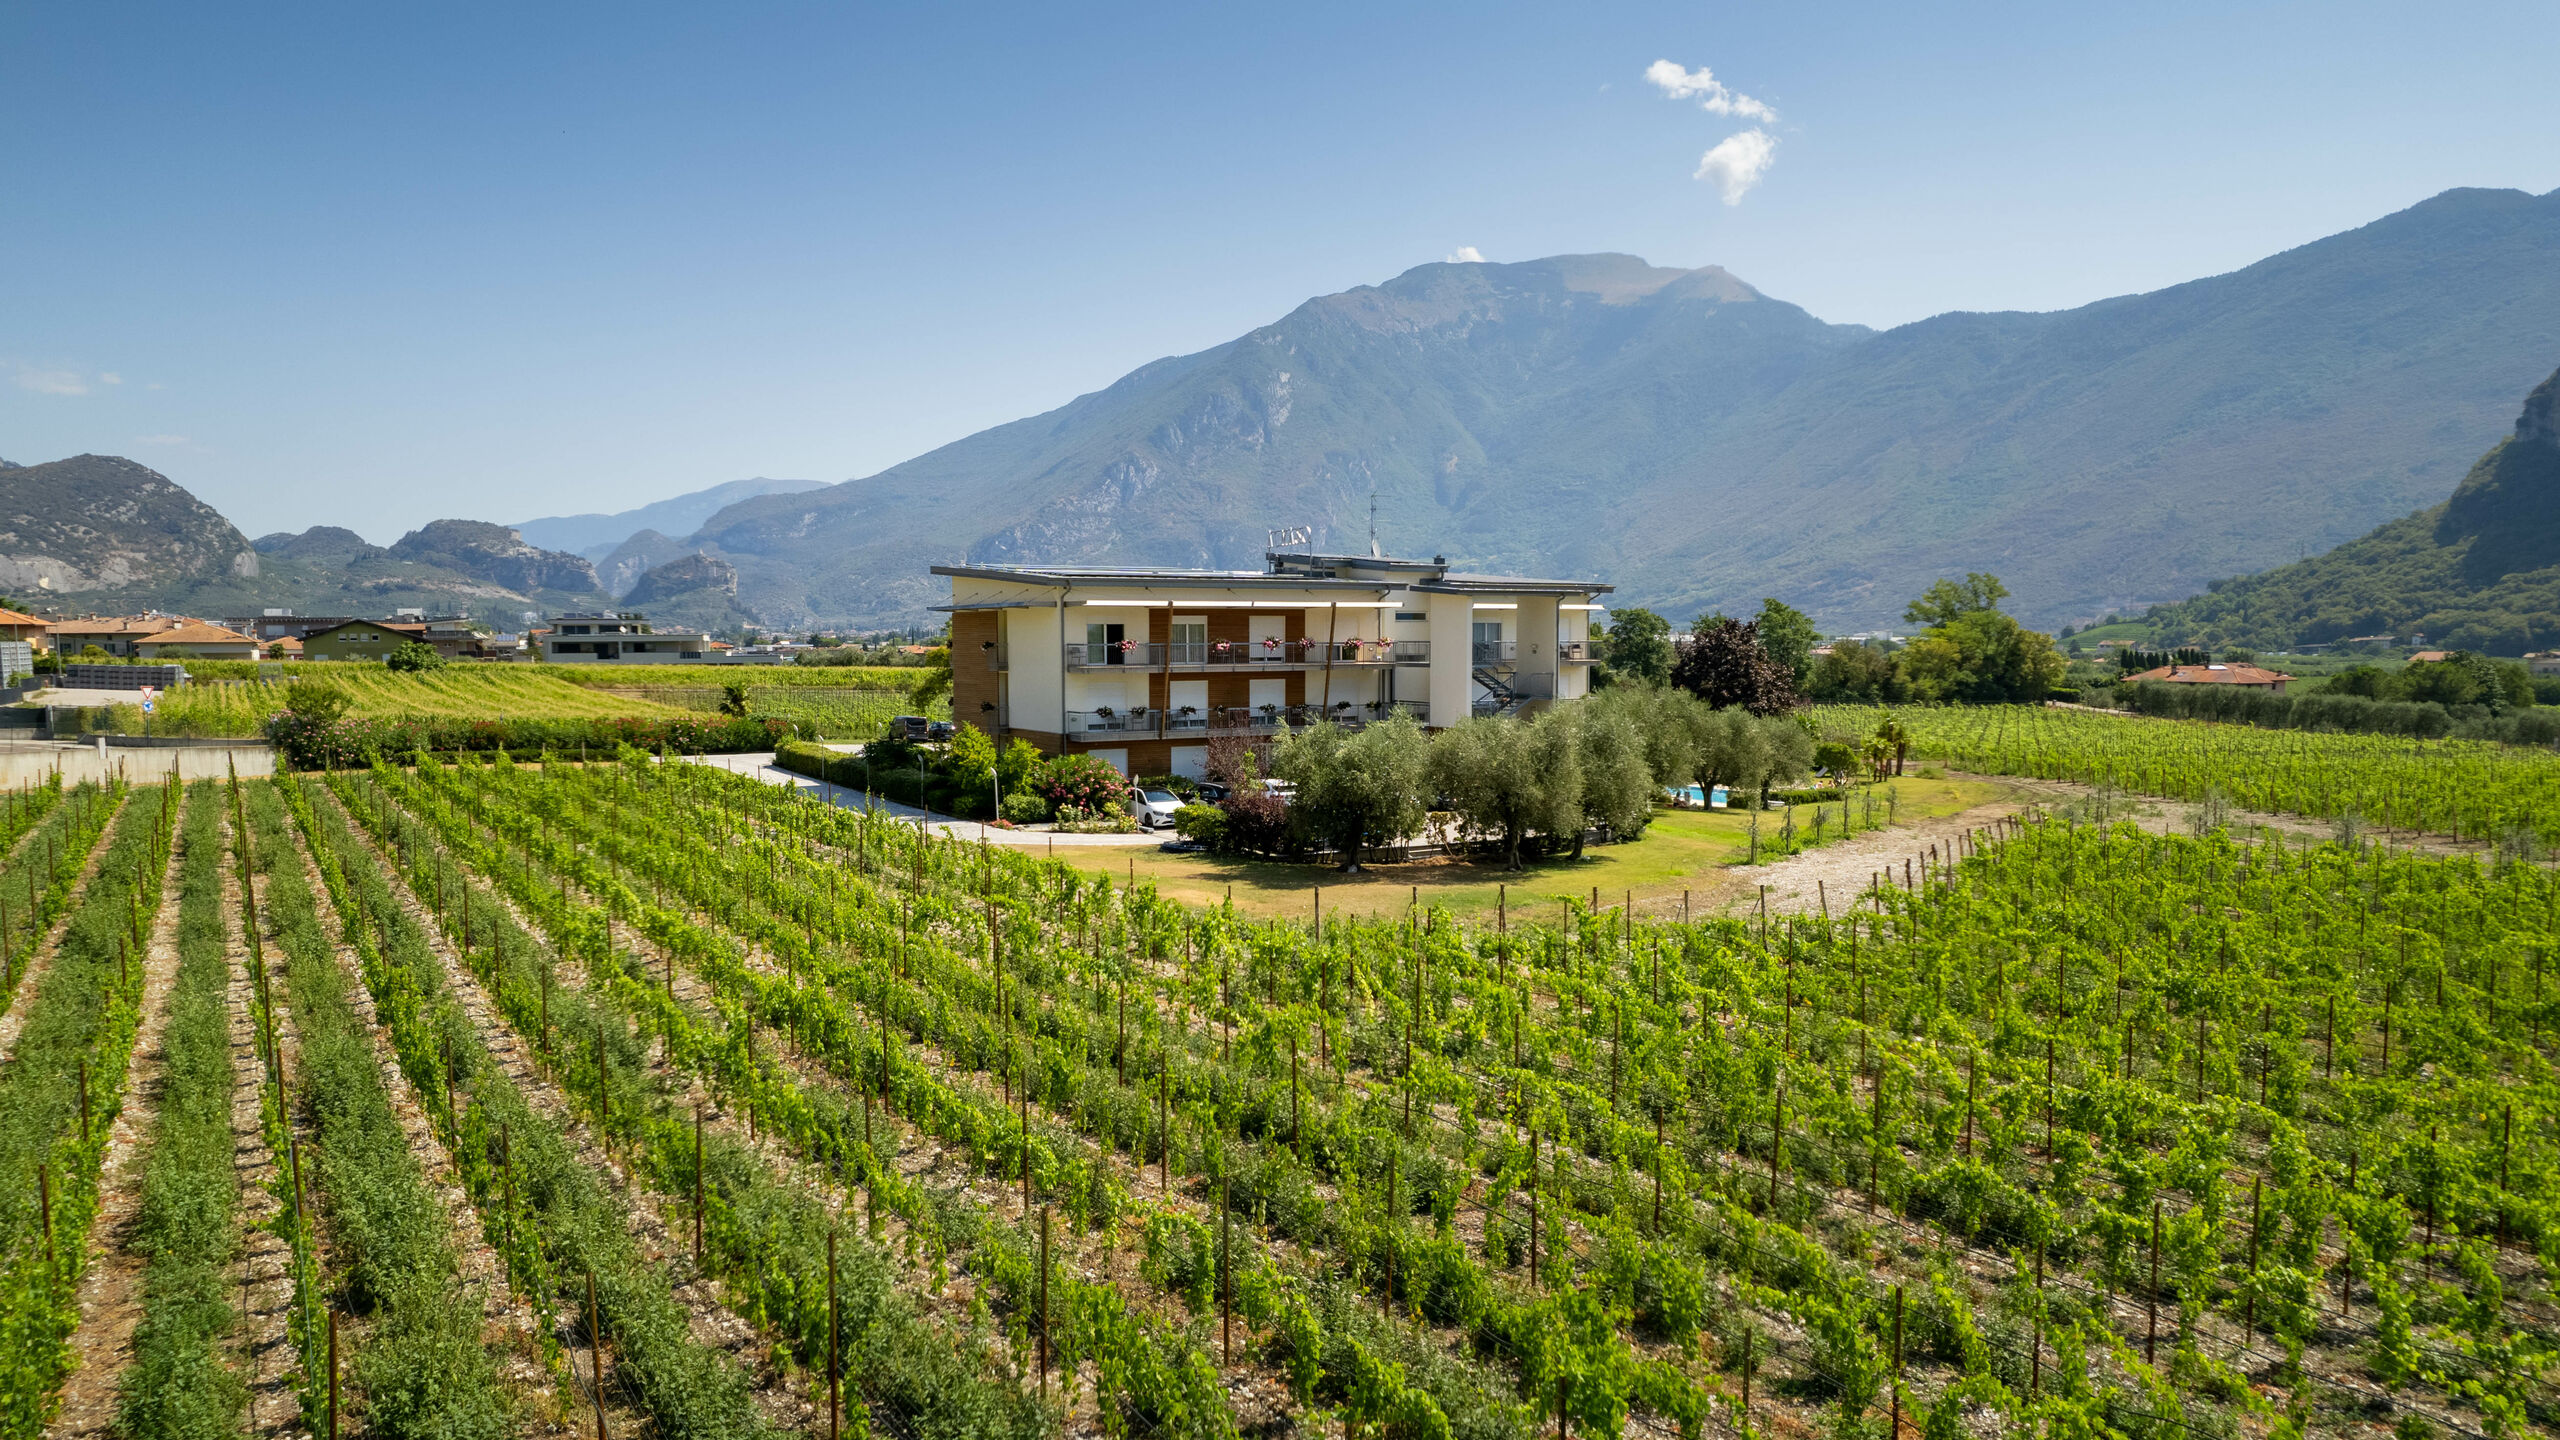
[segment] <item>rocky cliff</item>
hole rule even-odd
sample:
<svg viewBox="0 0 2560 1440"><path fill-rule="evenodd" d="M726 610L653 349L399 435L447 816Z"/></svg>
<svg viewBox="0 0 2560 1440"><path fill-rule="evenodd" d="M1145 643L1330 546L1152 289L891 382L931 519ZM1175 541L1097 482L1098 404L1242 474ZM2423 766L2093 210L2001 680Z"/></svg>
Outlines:
<svg viewBox="0 0 2560 1440"><path fill-rule="evenodd" d="M259 556L246 537L221 515L157 471L120 457L85 454L54 462L0 468L0 588L23 592L119 591L227 578L253 579L259 575Z"/></svg>

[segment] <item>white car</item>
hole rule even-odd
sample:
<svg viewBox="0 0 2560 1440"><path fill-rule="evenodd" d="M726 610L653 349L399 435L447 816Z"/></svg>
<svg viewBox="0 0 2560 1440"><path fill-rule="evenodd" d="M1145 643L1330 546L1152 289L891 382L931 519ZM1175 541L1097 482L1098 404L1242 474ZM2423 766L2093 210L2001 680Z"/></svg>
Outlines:
<svg viewBox="0 0 2560 1440"><path fill-rule="evenodd" d="M1176 813L1184 803L1170 791L1150 789L1135 792L1134 801L1137 823L1143 829L1170 829L1174 826Z"/></svg>

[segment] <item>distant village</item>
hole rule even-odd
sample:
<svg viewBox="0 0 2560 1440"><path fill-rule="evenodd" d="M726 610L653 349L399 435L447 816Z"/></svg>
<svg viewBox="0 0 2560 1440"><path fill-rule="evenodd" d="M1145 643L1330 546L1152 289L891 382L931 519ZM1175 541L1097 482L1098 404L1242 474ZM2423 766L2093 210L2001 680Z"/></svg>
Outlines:
<svg viewBox="0 0 2560 1440"><path fill-rule="evenodd" d="M461 616L430 616L417 609L398 609L386 617L303 616L286 609L213 619L158 612L118 616L47 617L0 607L0 685L40 671L83 669L81 681L90 688L125 688L184 679L167 673L189 661L389 661L403 646L422 646L440 662L509 662L714 665L786 665L813 651L834 648L834 634L813 634L807 644L778 638L762 643L734 643L698 630L660 628L641 611L564 612L521 632L500 632ZM932 647L910 644L899 649L921 655Z"/></svg>

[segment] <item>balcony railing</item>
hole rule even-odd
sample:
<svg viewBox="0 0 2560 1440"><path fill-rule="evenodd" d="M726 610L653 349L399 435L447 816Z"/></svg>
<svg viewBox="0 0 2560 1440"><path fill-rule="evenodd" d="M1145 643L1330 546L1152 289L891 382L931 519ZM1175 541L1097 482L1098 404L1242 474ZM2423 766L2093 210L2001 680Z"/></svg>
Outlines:
<svg viewBox="0 0 2560 1440"><path fill-rule="evenodd" d="M1508 665L1517 659L1517 641L1490 642L1486 641L1474 641L1472 645L1472 665L1479 666Z"/></svg>
<svg viewBox="0 0 2560 1440"><path fill-rule="evenodd" d="M1070 738L1100 739L1139 738L1180 738L1279 732L1282 727L1299 728L1328 722L1346 729L1358 729L1402 712L1419 721L1427 720L1427 705L1418 701L1338 702L1328 715L1320 705L1209 707L1205 709L1182 707L1169 711L1155 707L1067 712L1065 734Z"/></svg>
<svg viewBox="0 0 2560 1440"><path fill-rule="evenodd" d="M1351 666L1428 665L1430 642L1413 640L1299 640L1160 642L1138 641L1068 643L1064 648L1064 664L1069 668L1202 669L1267 665Z"/></svg>
<svg viewBox="0 0 2560 1440"><path fill-rule="evenodd" d="M1587 640L1559 640L1557 644L1557 656L1560 661L1589 663L1598 660L1595 643Z"/></svg>

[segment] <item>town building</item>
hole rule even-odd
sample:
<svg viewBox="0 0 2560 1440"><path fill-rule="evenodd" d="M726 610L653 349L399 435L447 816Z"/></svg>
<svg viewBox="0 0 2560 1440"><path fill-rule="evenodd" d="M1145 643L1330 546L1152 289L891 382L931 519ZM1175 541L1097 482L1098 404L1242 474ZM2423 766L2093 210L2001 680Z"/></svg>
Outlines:
<svg viewBox="0 0 2560 1440"><path fill-rule="evenodd" d="M1354 728L1400 712L1436 729L1482 714L1523 714L1589 694L1592 621L1611 586L1588 580L1518 578L1455 573L1446 561L1328 554L1274 546L1263 571L938 564L931 571L952 581L951 619L954 719L1006 740L1018 736L1046 753L1090 752L1130 774L1202 775L1210 738L1273 736L1283 727L1325 722Z"/></svg>
<svg viewBox="0 0 2560 1440"><path fill-rule="evenodd" d="M541 635L542 660L554 663L706 663L715 653L710 635L697 631L658 631L640 613L633 612L559 614L553 617L549 633Z"/></svg>
<svg viewBox="0 0 2560 1440"><path fill-rule="evenodd" d="M108 656L129 658L135 654L135 645L142 638L170 628L169 617L92 617L54 622L46 627L50 645L55 653L68 659L77 657L93 646Z"/></svg>
<svg viewBox="0 0 2560 1440"><path fill-rule="evenodd" d="M2560 651L2527 652L2522 658L2530 673L2535 676L2560 675Z"/></svg>
<svg viewBox="0 0 2560 1440"><path fill-rule="evenodd" d="M2265 689L2281 694L2294 676L2249 665L2212 663L2200 665L2169 665L2141 672L2125 677L2125 683L2155 682L2173 684L2203 684Z"/></svg>
<svg viewBox="0 0 2560 1440"><path fill-rule="evenodd" d="M253 637L195 620L177 620L152 633L133 638L131 653L140 658L251 660L258 658L258 643Z"/></svg>
<svg viewBox="0 0 2560 1440"><path fill-rule="evenodd" d="M269 608L260 615L226 617L222 622L226 627L266 642L289 639L301 640L336 628L361 618L349 616L299 616L289 609Z"/></svg>
<svg viewBox="0 0 2560 1440"><path fill-rule="evenodd" d="M24 642L37 650L49 649L51 623L41 618L0 607L0 641Z"/></svg>
<svg viewBox="0 0 2560 1440"><path fill-rule="evenodd" d="M411 623L349 619L324 629L304 634L301 638L303 659L314 661L383 661L402 644L422 639L423 627Z"/></svg>

